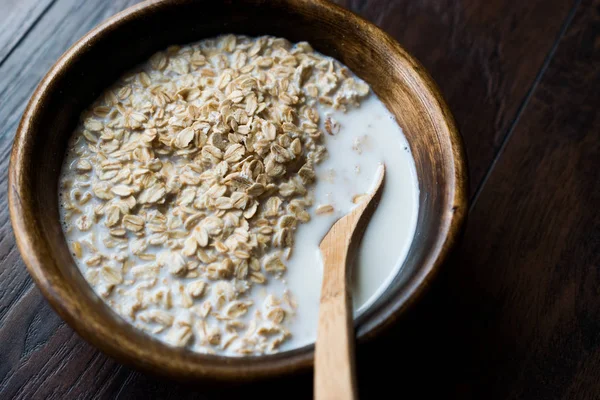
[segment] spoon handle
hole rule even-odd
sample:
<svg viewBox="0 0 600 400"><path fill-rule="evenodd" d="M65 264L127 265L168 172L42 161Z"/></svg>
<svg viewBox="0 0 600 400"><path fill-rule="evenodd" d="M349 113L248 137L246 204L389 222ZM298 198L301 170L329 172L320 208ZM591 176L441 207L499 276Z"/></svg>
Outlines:
<svg viewBox="0 0 600 400"><path fill-rule="evenodd" d="M356 246L373 211L382 189L385 172L385 166L380 164L374 191L350 212L336 222L322 240L319 247L323 258L323 280L320 300L317 339L315 346L315 363L314 396L316 400L348 400L357 399L357 391L354 352L354 333L352 304L348 281L348 253L350 249L356 250Z"/></svg>
<svg viewBox="0 0 600 400"><path fill-rule="evenodd" d="M321 249L323 257L324 272L319 313L319 319L315 355L315 365L314 396L315 400L352 399L357 399L354 353L354 333L351 294L348 288L347 275L347 253L349 241L341 236L337 236L340 240L334 240L327 246ZM354 224L355 222L343 219L337 222L332 229L347 230L346 223Z"/></svg>

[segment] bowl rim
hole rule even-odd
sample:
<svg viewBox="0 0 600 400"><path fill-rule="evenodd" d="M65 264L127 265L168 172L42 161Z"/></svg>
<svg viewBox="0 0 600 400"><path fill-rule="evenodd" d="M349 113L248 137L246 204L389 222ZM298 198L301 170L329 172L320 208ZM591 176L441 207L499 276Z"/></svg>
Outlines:
<svg viewBox="0 0 600 400"><path fill-rule="evenodd" d="M26 216L32 209L31 204L23 204L23 198L27 196L28 181L23 176L22 172L29 161L23 154L26 146L35 140L35 131L30 124L44 104L46 92L51 90L53 83L87 46L92 45L106 31L135 20L156 5L177 2L177 0L147 0L130 7L106 19L87 33L64 52L43 78L32 95L23 114L15 136L10 158L8 183L9 211L17 245L28 270L36 284L55 311L86 340L107 354L126 364L132 364L142 369L175 377L202 377L222 379L238 378L247 379L261 378L311 368L314 354L314 345L280 353L278 357L271 355L235 358L210 356L194 353L199 360L204 360L205 364L193 366L193 370L168 364L163 365L166 369L160 371L161 365L152 360L135 359L133 354L116 346L106 344L89 328L81 317L64 305L64 298L71 297L60 285L53 284L45 272L45 260L49 255L36 250L33 228L26 222ZM425 293L460 236L466 219L468 203L467 193L468 181L466 159L463 141L457 129L455 121L437 86L421 64L388 34L373 24L352 12L326 0L310 0L325 11L345 18L347 22L382 40L412 67L412 79L416 79L421 86L427 89L423 94L424 99L442 118L435 124L442 124L449 137L452 159L443 165L453 167L445 186L448 190L443 218L438 237L429 254L428 263L420 265L413 279L407 285L404 296L381 310L379 321L372 326L369 331L359 334L359 340L374 336L390 325ZM288 3L304 3L309 0L279 0ZM240 369L244 369L244 375L239 375Z"/></svg>

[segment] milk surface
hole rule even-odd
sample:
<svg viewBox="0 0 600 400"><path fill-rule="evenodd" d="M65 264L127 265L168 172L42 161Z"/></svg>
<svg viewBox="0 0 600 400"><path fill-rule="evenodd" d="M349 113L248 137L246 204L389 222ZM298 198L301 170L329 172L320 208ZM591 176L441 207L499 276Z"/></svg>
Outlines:
<svg viewBox="0 0 600 400"><path fill-rule="evenodd" d="M351 201L354 195L370 192L375 181L377 169L380 163L384 163L386 168L385 183L380 201L366 228L351 274L353 278L353 299L355 316L360 315L380 296L401 268L412 242L417 222L419 189L414 163L409 146L398 124L380 100L371 94L358 108L343 112L322 109L323 115L328 112L340 125L339 134L325 136L329 156L326 161L317 166L317 183L314 188L315 204L311 211L312 220L308 223L300 225L297 231L293 256L287 261L288 269L285 278L288 288L298 303L297 314L290 327L294 337L282 346L282 350L295 348L314 342L316 336L323 265L318 245L335 221L349 212L356 205ZM323 204L334 205L335 213L328 215L315 215L315 208Z"/></svg>
<svg viewBox="0 0 600 400"><path fill-rule="evenodd" d="M385 184L380 201L368 224L352 269L354 310L356 317L365 311L381 294L401 268L412 242L417 222L419 189L414 163L409 146L398 124L383 104L373 93L359 105L343 112L319 105L323 132L327 118L335 124L333 135L323 134L329 157L316 166L317 179L312 188L315 203L310 209L311 221L298 226L292 255L286 262L287 270L282 279L270 279L265 286L255 286L241 298L261 305L268 294L280 297L287 291L297 304L294 314L283 322L293 335L281 346L280 351L294 349L314 342L317 330L318 310L323 268L319 247L321 241L335 221L351 211L356 205L353 201L354 196L371 192L379 165L384 162L386 169ZM78 154L70 153L65 161L62 173L64 178L74 177ZM67 242L79 241L84 235L72 227L66 229ZM331 214L317 215L316 210L320 205L332 205L335 211ZM118 303L124 298L117 294L107 302L114 308L127 305ZM107 228L98 223L93 229L99 234L107 234ZM173 279L166 271L161 271L160 280L166 282ZM92 199L82 210L89 212L98 201ZM96 245L102 253L111 254L99 240ZM79 260L80 270L85 271L87 267ZM130 273L125 273L124 280L132 279ZM146 253L156 253L151 246ZM161 338L164 333L158 332L154 336ZM237 355L224 350L224 355ZM65 210L60 210L64 221Z"/></svg>

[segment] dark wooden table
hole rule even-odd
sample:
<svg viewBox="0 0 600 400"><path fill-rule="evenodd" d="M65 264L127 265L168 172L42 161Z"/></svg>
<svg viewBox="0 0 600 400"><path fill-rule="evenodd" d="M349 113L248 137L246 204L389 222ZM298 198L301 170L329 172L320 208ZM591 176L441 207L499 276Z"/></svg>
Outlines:
<svg viewBox="0 0 600 400"><path fill-rule="evenodd" d="M402 398L523 399L599 399L600 389L600 112L600 0L352 0L337 1L384 28L423 63L438 83L453 112L464 137L470 165L472 204L464 239L433 290L401 323L380 339L358 348L359 387L363 399ZM240 386L183 385L152 377L120 365L83 341L52 311L30 278L16 248L7 211L7 168L12 139L25 104L41 77L65 49L100 21L137 1L133 0L0 0L0 399L149 398L197 398L204 399L253 397L310 399L311 375Z"/></svg>

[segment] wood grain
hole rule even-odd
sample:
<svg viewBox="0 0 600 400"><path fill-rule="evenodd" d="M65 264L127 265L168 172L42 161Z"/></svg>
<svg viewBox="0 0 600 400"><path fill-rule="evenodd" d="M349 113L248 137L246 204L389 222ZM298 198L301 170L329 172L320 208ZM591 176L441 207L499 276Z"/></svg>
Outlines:
<svg viewBox="0 0 600 400"><path fill-rule="evenodd" d="M355 335L353 319L352 294L349 288L352 260L364 232L380 198L383 188L385 173L385 165L379 165L373 191L349 213L336 221L322 240L319 246L323 261L323 276L319 307L317 341L315 345L314 378L315 400L335 399L357 399L357 391L355 357Z"/></svg>
<svg viewBox="0 0 600 400"><path fill-rule="evenodd" d="M540 82L473 208L462 246L448 267L446 278L416 312L380 342L363 347L358 360L360 392L370 394L392 390L398 386L393 380L403 376L406 390L418 390L423 398L439 397L463 399L597 399L600 394L598 375L600 371L600 301L598 289L600 282L600 220L596 207L600 204L599 141L600 119L596 110L600 100L599 39L600 33L600 1L587 1L581 3ZM377 363L382 353L389 360L400 360L393 370L360 367Z"/></svg>
<svg viewBox="0 0 600 400"><path fill-rule="evenodd" d="M393 36L424 65L439 86L455 117L460 131L464 138L470 167L471 195L476 192L526 100L527 95L559 35L561 28L577 0L421 0L417 1L337 0L339 4L349 7L375 23Z"/></svg>
<svg viewBox="0 0 600 400"><path fill-rule="evenodd" d="M492 173L474 209L463 250L448 268L448 279L382 342L360 348L359 379L362 397L371 398L384 391L397 393L399 387L460 398L524 398L592 399L598 398L597 309L598 219L589 211L598 201L598 188L591 179L597 142L588 137L599 129L594 114L598 101L587 82L597 64L598 3L584 2L566 37L570 40L559 48L563 67L551 66L547 72L557 71L549 81L544 78L531 102L537 109L530 112L526 99L575 1L475 1L401 1L357 0L340 1L386 29L423 62L440 86L457 119L467 145L474 191L511 129L512 124L522 112L521 123L528 125L529 141L520 141L523 129L517 128L497 165L505 172ZM265 390L261 385L220 388L176 384L130 370L103 356L81 340L52 312L30 280L16 250L6 211L0 215L0 398L222 398L225 389L232 399ZM99 21L123 8L127 2L58 0L0 67L0 209L6 210L6 177L8 154L18 119L32 90L51 64L70 44ZM266 398L308 398L312 395L310 375L271 382ZM541 170L558 162L574 174L558 171L567 181L564 191L556 182L546 191ZM517 220L530 214L535 225L529 229ZM570 132L569 146L559 141L560 132ZM536 188L533 200L527 200L529 184ZM547 127L553 132L554 141L545 139ZM498 218L496 212L504 207L511 209ZM496 257L477 253L481 247ZM549 237L556 250L543 244ZM510 172L513 161L521 167ZM393 369L380 367L391 362ZM500 186L488 194L491 185ZM572 69L569 58L577 60ZM569 105L571 96L579 100Z"/></svg>
<svg viewBox="0 0 600 400"><path fill-rule="evenodd" d="M35 24L38 20L51 6L55 0L2 0L0 3L0 66L5 60L18 45L20 41Z"/></svg>
<svg viewBox="0 0 600 400"><path fill-rule="evenodd" d="M555 55L491 175L473 211L462 252L450 281L457 308L469 307L469 318L464 313L458 323L464 322L465 365L479 367L462 376L461 383L475 398L503 399L508 398L530 399L538 398L593 399L600 397L600 382L597 378L600 368L600 215L597 211L600 200L600 116L597 111L600 99L600 1L584 0L579 8Z"/></svg>
<svg viewBox="0 0 600 400"><path fill-rule="evenodd" d="M26 103L38 82L60 55L78 38L84 34L101 20L138 1L98 3L70 0L61 2L49 10L22 43L0 68L0 95L7 100L0 109L0 120L4 122L0 128L0 206L3 211L7 209L7 183L8 161L13 136ZM0 217L0 277L0 324L4 316L31 284L28 274L23 268L14 241L7 212L1 212ZM53 37L53 42L46 41L47 37ZM58 31L55 26L61 27Z"/></svg>
<svg viewBox="0 0 600 400"><path fill-rule="evenodd" d="M25 105L39 80L62 53L77 39L102 20L137 1L97 2L91 1L61 0L47 11L6 61L0 67L0 95L2 102L0 109L0 120L4 122L0 127L0 209L4 211L0 213L0 337L7 340L0 340L0 398L12 398L7 393L29 398L29 385L41 390L42 382L46 389L57 386L54 396L66 394L69 389L61 386L68 381L79 384L86 390L99 390L104 386L102 375L94 373L79 381L80 373L71 373L69 380L57 373L71 363L77 363L84 358L76 351L78 346L85 346L93 357L98 357L98 352L75 335L64 325L61 331L52 329L63 324L59 317L48 307L38 290L33 285L16 248L7 210L7 183L8 161L14 133ZM117 364L101 355L101 362L113 365L112 373L119 369ZM39 369L57 362L61 365L41 373ZM53 352L60 348L64 357L55 360ZM28 338L36 337L36 341L24 340L26 334ZM65 332L70 340L65 342ZM12 324L7 321L19 321Z"/></svg>

